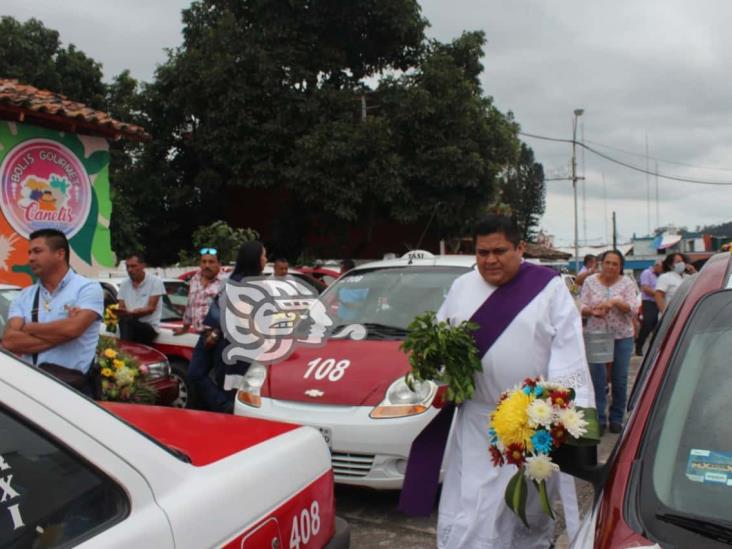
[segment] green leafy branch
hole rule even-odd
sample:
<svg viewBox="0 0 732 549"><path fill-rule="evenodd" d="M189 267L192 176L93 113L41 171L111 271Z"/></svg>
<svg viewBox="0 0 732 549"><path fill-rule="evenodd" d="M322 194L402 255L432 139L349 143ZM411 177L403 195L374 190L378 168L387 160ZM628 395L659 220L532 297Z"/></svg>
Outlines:
<svg viewBox="0 0 732 549"><path fill-rule="evenodd" d="M462 403L473 395L475 387L474 374L482 371L482 364L472 333L479 328L477 324L467 321L454 325L447 321L437 321L435 312L429 311L416 317L408 327L409 332L400 349L408 354L408 359L412 369L406 377L406 384L412 389L415 381L430 381L447 384L447 398L456 403Z"/></svg>

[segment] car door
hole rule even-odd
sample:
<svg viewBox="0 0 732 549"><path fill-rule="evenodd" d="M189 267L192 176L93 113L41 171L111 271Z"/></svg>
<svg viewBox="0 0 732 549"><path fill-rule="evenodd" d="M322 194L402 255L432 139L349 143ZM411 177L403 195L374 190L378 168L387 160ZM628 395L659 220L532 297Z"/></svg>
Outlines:
<svg viewBox="0 0 732 549"><path fill-rule="evenodd" d="M44 402L0 379L0 547L46 547L59 546L129 547L134 545L164 548L173 546L173 537L167 518L155 501L146 479L134 468L113 451L114 441L99 441L89 436L53 409L53 399ZM0 355L0 360L9 361L9 357Z"/></svg>

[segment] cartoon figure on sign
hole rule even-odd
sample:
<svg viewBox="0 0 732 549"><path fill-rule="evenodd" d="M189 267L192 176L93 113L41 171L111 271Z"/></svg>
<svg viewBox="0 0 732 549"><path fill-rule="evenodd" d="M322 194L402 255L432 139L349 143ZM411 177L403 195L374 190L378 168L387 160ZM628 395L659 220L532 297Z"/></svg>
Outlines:
<svg viewBox="0 0 732 549"><path fill-rule="evenodd" d="M298 345L309 346L322 346L331 334L334 324L324 305L319 299L317 291L303 282L293 279L274 279L269 278L246 278L240 282L228 281L225 292L220 299L221 309L224 313L221 320L222 329L230 343L224 351L224 362L231 365L238 360L253 361L268 364L286 359ZM353 339L362 339L366 334L365 328L355 325L347 327L333 337L349 336Z"/></svg>
<svg viewBox="0 0 732 549"><path fill-rule="evenodd" d="M2 195L0 206L5 217L15 231L26 239L33 231L43 228L54 228L62 231L70 238L80 231L90 211L91 203L91 183L83 165L73 152L60 143L44 139L30 139L15 146L6 154L0 166L0 188Z"/></svg>

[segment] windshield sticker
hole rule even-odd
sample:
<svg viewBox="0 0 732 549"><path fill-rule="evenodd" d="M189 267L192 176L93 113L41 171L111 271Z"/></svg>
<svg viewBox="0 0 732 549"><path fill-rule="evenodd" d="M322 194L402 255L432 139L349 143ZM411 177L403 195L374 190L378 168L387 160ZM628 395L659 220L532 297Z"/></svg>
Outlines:
<svg viewBox="0 0 732 549"><path fill-rule="evenodd" d="M691 449L688 461L686 475L689 480L696 482L722 484L732 487L732 452L718 452L709 450L697 449Z"/></svg>
<svg viewBox="0 0 732 549"><path fill-rule="evenodd" d="M18 500L21 494L13 487L13 479L12 468L0 453L0 511L4 510L9 513L13 526L13 531L25 526L20 512Z"/></svg>

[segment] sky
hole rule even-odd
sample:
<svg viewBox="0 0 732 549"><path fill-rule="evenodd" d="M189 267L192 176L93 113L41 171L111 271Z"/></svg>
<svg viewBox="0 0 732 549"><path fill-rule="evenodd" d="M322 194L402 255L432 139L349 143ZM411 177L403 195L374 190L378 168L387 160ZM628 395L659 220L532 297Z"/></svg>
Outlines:
<svg viewBox="0 0 732 549"><path fill-rule="evenodd" d="M732 7L728 0L598 0L590 2L583 0L515 0L421 0L423 15L430 23L429 37L448 42L465 31L484 30L487 39L482 86L500 111L512 111L523 132L566 140L572 140L575 109L585 110L577 120L577 138L598 151L624 163L674 177L732 183L732 78L732 35L728 28ZM732 197L732 186L694 184L650 176L611 162L579 147L577 154L578 175L585 178L577 183L578 235L580 244L596 245L611 240L611 214L615 211L619 241L646 234L657 226L670 225L691 228L732 220L732 209L726 204ZM165 62L167 49L181 45L181 10L190 4L190 0L64 0L2 0L0 13L23 21L34 16L59 33L64 45L71 43L102 64L107 81L126 68L139 80L152 81L156 65ZM546 211L540 227L555 238L556 245L569 246L574 242L574 204L571 180L571 144L522 137L542 164L547 178L566 180L547 181Z"/></svg>

